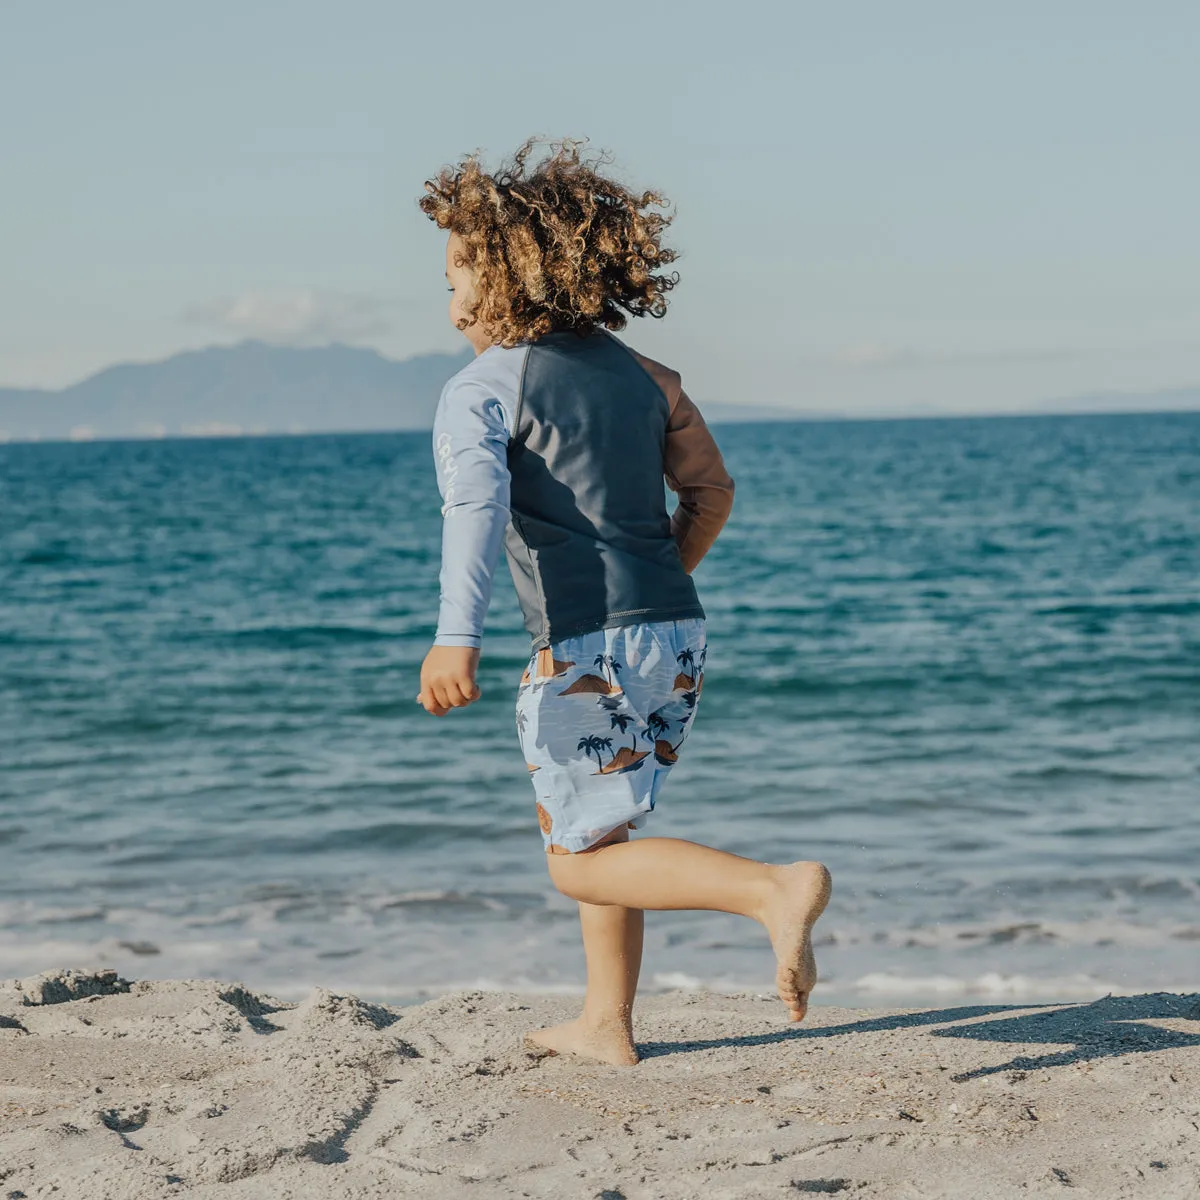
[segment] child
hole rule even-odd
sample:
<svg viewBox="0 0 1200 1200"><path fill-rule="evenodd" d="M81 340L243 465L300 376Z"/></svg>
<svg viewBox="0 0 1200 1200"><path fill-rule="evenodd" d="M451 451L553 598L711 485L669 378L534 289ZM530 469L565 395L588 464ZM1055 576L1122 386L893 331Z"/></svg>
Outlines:
<svg viewBox="0 0 1200 1200"><path fill-rule="evenodd" d="M704 613L690 576L727 520L734 490L718 449L675 372L636 353L606 331L623 329L627 315L663 317L676 276L663 270L676 258L660 241L669 220L658 193L633 194L581 158L577 143L556 144L544 161L530 165L531 141L504 170L489 176L472 157L428 182L420 208L449 235L446 258L451 318L478 355L445 386L435 420L434 449L444 517L439 621L434 645L422 665L419 703L437 717L479 698L476 676L484 618L503 543L534 650L517 695L517 728L536 795L551 879L559 891L579 902L588 986L580 1019L529 1035L537 1048L626 1065L637 1063L631 1016L641 962L644 909L708 909L743 914L765 925L777 957L777 988L794 1021L802 1020L816 976L810 930L829 900L830 876L821 863L763 864L686 841L653 837L631 842L628 830L642 827L687 736L703 684L706 650ZM680 499L672 517L666 512L663 477Z"/></svg>

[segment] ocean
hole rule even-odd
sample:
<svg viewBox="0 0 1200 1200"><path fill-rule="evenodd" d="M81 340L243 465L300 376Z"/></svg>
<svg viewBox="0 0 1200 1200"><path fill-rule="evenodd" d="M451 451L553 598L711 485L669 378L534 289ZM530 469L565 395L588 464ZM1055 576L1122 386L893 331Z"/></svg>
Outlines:
<svg viewBox="0 0 1200 1200"><path fill-rule="evenodd" d="M513 730L513 702L528 646L503 567L485 641L479 704L438 722L416 706L417 672L435 622L440 519L427 434L0 445L0 977L103 962L131 977L223 976L290 998L315 985L403 1003L459 986L577 992L584 977L574 906L549 887L530 787ZM1163 415L725 425L716 429L738 489L733 520L696 576L709 617L709 668L693 734L652 819L652 832L700 840L767 861L820 857L834 872L835 896L819 928L820 1002L920 1005L970 997L1034 1002L1133 991L1200 989L1200 414ZM773 970L765 933L747 921L710 912L649 914L643 987L770 991Z"/></svg>

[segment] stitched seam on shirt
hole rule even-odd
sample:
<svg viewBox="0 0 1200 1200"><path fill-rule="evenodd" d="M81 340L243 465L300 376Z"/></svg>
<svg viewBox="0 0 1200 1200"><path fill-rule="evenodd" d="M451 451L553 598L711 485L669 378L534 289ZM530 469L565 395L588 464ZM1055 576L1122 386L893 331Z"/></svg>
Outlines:
<svg viewBox="0 0 1200 1200"><path fill-rule="evenodd" d="M541 632L537 635L539 638L549 636L549 615L542 584L539 562L535 561L533 551L518 527L517 532L524 547L530 564L530 573L534 581L539 603L539 609L541 620ZM532 344L526 347L518 384L516 410L513 416L513 429L510 441L510 448L516 440L524 409L524 395L526 376L533 347Z"/></svg>
<svg viewBox="0 0 1200 1200"><path fill-rule="evenodd" d="M542 623L540 636L548 635L550 626L548 609L543 588L541 574L540 559L535 560L533 549L526 544L526 549L530 559L531 569L537 592Z"/></svg>
<svg viewBox="0 0 1200 1200"><path fill-rule="evenodd" d="M639 608L631 610L618 610L608 613L606 619L612 619L635 615L640 615L649 612L656 611L660 608L672 609L675 606L652 606Z"/></svg>
<svg viewBox="0 0 1200 1200"><path fill-rule="evenodd" d="M523 360L517 388L517 402L515 411L513 415L513 429L510 438L510 445L517 440L517 434L524 411L524 395L525 383L532 346L527 346Z"/></svg>

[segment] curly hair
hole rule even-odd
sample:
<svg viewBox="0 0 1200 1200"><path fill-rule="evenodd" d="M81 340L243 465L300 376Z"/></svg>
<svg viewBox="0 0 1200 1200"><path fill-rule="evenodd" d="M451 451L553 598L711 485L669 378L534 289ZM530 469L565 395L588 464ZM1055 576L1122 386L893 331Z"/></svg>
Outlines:
<svg viewBox="0 0 1200 1200"><path fill-rule="evenodd" d="M419 207L438 227L458 235L463 244L463 262L475 275L475 301L460 329L479 322L497 343L508 347L555 331L572 330L584 336L600 325L610 330L624 329L628 315L661 318L667 309L667 294L678 282L678 274L662 270L678 257L660 241L673 216L661 211L668 203L658 191L633 192L598 171L610 160L603 156L583 158L578 140L549 143L547 156L530 163L536 140L531 139L519 148L511 161L493 174L486 173L472 154L427 182Z"/></svg>

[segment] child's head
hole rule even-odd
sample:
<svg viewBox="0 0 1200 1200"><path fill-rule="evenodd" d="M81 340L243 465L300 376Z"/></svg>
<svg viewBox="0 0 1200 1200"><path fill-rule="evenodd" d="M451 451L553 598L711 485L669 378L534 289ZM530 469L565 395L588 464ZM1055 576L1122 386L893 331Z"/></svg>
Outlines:
<svg viewBox="0 0 1200 1200"><path fill-rule="evenodd" d="M625 327L626 315L662 317L667 307L666 293L678 282L678 275L664 270L677 256L659 242L672 217L659 211L667 202L656 192L635 193L597 172L605 161L582 159L578 142L553 143L544 159L531 164L532 140L521 147L510 163L494 174L485 173L472 156L428 181L419 207L441 228L448 231L447 278L453 291L450 318L478 350L497 343L509 346L563 329L587 334L599 325L616 331Z"/></svg>

